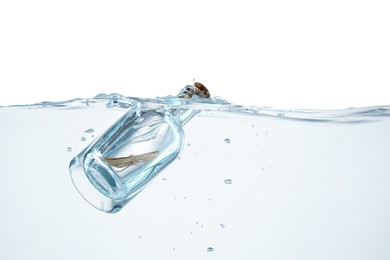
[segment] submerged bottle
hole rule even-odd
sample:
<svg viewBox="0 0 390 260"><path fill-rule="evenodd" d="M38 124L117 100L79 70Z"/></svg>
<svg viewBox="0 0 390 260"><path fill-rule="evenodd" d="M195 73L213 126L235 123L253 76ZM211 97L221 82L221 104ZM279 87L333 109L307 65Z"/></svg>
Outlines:
<svg viewBox="0 0 390 260"><path fill-rule="evenodd" d="M184 136L182 128L197 112L196 110L171 108L169 106L164 108L144 110L134 106L120 119L71 161L70 166L70 172L72 180L78 191L91 205L100 210L110 213L117 212L141 191L160 171L177 157L183 145ZM179 92L178 98L191 98L195 95L199 98L210 98L209 92L201 83L195 82L194 85L188 85Z"/></svg>

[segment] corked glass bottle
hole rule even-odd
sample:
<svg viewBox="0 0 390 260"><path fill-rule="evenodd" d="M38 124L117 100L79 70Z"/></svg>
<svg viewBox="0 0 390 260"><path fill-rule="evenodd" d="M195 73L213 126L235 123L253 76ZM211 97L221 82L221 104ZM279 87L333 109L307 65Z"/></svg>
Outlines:
<svg viewBox="0 0 390 260"><path fill-rule="evenodd" d="M117 212L135 196L165 167L177 157L183 146L184 137L182 128L198 111L191 109L173 109L168 107L164 109L146 110L132 108L121 118L70 162L70 172L72 180L80 194L93 206L100 210L111 213ZM200 98L210 98L209 90L200 83L196 82L192 85L188 85L181 90L177 97L187 99L196 96Z"/></svg>

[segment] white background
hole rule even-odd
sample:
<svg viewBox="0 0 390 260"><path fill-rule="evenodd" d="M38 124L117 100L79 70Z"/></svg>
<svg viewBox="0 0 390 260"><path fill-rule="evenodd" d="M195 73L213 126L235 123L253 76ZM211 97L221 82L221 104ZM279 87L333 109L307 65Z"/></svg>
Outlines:
<svg viewBox="0 0 390 260"><path fill-rule="evenodd" d="M23 104L44 101L57 101L80 97L91 97L99 93L120 93L124 95L142 97L152 97L176 94L182 86L191 83L194 78L208 86L213 96L221 96L231 102L248 105L263 105L282 108L342 108L354 106L389 105L390 67L390 8L387 1L227 1L52 1L0 1L0 105Z"/></svg>

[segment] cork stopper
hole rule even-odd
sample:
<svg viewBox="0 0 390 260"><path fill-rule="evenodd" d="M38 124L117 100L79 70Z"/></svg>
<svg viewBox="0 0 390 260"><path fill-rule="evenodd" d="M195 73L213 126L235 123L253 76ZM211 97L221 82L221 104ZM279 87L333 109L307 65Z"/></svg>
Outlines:
<svg viewBox="0 0 390 260"><path fill-rule="evenodd" d="M208 89L202 84L198 82L194 82L194 84L192 85L188 85L183 88L178 95L179 98L191 98L195 95L199 97L200 98L210 98L210 94Z"/></svg>

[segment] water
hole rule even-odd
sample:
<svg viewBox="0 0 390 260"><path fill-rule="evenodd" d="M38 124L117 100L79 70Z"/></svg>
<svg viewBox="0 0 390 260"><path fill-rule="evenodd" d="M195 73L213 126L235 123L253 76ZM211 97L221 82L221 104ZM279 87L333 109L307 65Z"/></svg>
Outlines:
<svg viewBox="0 0 390 260"><path fill-rule="evenodd" d="M390 153L390 107L359 108L331 111L297 110L278 110L262 107L244 107L228 104L220 99L213 99L211 104L201 100L175 101L173 105L178 109L195 109L200 112L184 125L185 143L179 156L153 178L149 185L116 214L107 214L96 209L87 203L74 187L69 174L69 163L135 105L157 110L168 107L167 100L163 98L153 100L128 98L117 95L100 95L89 100L77 99L72 101L0 108L1 128L0 156L2 164L2 188L0 192L2 211L0 218L0 259L287 259L389 259L390 226L388 222L390 215L389 189L390 183L390 162L387 157Z"/></svg>

